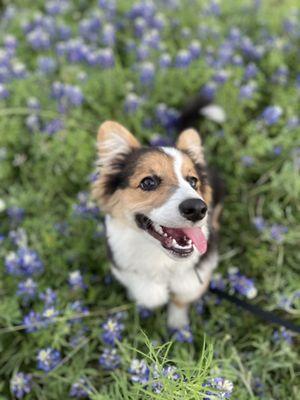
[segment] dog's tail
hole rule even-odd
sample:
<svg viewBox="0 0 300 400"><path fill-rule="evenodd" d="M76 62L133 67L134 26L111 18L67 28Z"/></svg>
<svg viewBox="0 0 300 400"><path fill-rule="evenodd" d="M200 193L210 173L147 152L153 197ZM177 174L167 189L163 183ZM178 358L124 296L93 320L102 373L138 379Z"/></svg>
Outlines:
<svg viewBox="0 0 300 400"><path fill-rule="evenodd" d="M213 103L211 97L200 92L199 93L190 98L187 102L183 107L177 122L177 126L179 131L192 127L197 128L199 124L199 120L206 118L220 124L226 121L226 114L223 108L217 104Z"/></svg>

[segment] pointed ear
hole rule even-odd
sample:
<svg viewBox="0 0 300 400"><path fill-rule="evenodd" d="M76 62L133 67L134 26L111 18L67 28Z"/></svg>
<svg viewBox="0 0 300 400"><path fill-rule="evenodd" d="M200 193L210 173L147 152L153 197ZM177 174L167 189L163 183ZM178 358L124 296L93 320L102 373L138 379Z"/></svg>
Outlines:
<svg viewBox="0 0 300 400"><path fill-rule="evenodd" d="M104 166L109 164L115 157L121 154L129 153L132 149L140 147L140 144L136 138L124 127L118 123L113 121L105 121L99 128L97 138L97 144L98 152L99 156L100 166Z"/></svg>
<svg viewBox="0 0 300 400"><path fill-rule="evenodd" d="M180 150L187 152L194 161L194 162L198 163L203 164L205 163L204 154L201 138L198 132L191 128L190 129L184 130L179 136L176 145L176 147Z"/></svg>

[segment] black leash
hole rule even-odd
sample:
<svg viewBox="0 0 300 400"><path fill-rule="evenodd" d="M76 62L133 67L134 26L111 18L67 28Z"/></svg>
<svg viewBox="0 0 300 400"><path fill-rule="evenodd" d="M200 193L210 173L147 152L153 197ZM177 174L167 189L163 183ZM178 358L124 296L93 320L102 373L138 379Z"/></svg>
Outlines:
<svg viewBox="0 0 300 400"><path fill-rule="evenodd" d="M231 295L219 289L215 288L210 288L209 290L221 298L226 300L244 309L263 320L268 323L272 324L276 324L284 327L287 329L296 333L300 333L300 326L295 324L292 322L282 318L272 312L264 310L257 306L249 303L233 295Z"/></svg>

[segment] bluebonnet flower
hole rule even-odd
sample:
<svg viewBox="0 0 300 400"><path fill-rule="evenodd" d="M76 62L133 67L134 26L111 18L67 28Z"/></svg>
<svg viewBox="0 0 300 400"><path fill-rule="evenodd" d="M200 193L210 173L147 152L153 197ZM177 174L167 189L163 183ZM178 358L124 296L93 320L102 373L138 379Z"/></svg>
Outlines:
<svg viewBox="0 0 300 400"><path fill-rule="evenodd" d="M252 222L255 227L259 232L263 232L266 228L266 223L263 217L259 216L252 218Z"/></svg>
<svg viewBox="0 0 300 400"><path fill-rule="evenodd" d="M134 93L128 93L126 97L124 107L126 112L130 114L135 113L138 109L140 105L141 105L143 101L142 100L139 96Z"/></svg>
<svg viewBox="0 0 300 400"><path fill-rule="evenodd" d="M22 372L17 372L19 373L14 374L10 381L10 386L12 394L18 399L21 399L29 393L31 392L32 386L32 378L31 374L27 374Z"/></svg>
<svg viewBox="0 0 300 400"><path fill-rule="evenodd" d="M26 280L19 283L18 286L17 295L21 297L26 302L27 302L35 297L37 292L37 283L31 278L27 278Z"/></svg>
<svg viewBox="0 0 300 400"><path fill-rule="evenodd" d="M284 327L282 327L278 330L275 330L272 337L274 342L276 343L284 341L288 344L291 345L293 342L293 336L292 332L291 332Z"/></svg>
<svg viewBox="0 0 300 400"><path fill-rule="evenodd" d="M27 248L21 248L17 251L16 258L11 252L6 258L6 267L9 273L19 275L30 276L42 272L44 268L43 264L38 255L34 250Z"/></svg>
<svg viewBox="0 0 300 400"><path fill-rule="evenodd" d="M215 273L212 278L210 284L211 288L213 289L217 289L224 290L226 286L226 283L224 279L220 273Z"/></svg>
<svg viewBox="0 0 300 400"><path fill-rule="evenodd" d="M288 228L286 226L279 224L274 224L270 226L270 234L271 238L275 240L276 242L281 243L284 241L284 235L288 232Z"/></svg>
<svg viewBox="0 0 300 400"><path fill-rule="evenodd" d="M56 292L54 291L50 288L46 288L46 289L44 292L40 293L39 297L43 302L44 300L45 305L48 306L52 305L56 302L57 296Z"/></svg>
<svg viewBox="0 0 300 400"><path fill-rule="evenodd" d="M67 0L48 0L45 4L45 8L48 14L49 13L51 15L56 15L65 13L68 9L70 5L69 1Z"/></svg>
<svg viewBox="0 0 300 400"><path fill-rule="evenodd" d="M3 43L6 49L9 50L14 50L16 49L18 45L18 41L15 36L11 35L12 34L8 34L4 36ZM14 55L14 52L13 53Z"/></svg>
<svg viewBox="0 0 300 400"><path fill-rule="evenodd" d="M166 68L170 67L172 63L172 59L170 55L168 53L164 53L160 55L159 60L159 66L162 68Z"/></svg>
<svg viewBox="0 0 300 400"><path fill-rule="evenodd" d="M115 59L113 51L111 48L107 48L99 50L97 60L98 58L99 65L106 69L109 69L114 67L115 63Z"/></svg>
<svg viewBox="0 0 300 400"><path fill-rule="evenodd" d="M214 82L216 82L218 84L224 84L228 79L230 75L230 73L228 71L224 70L220 70L216 72L213 77Z"/></svg>
<svg viewBox="0 0 300 400"><path fill-rule="evenodd" d="M79 202L79 204L74 205L73 208L76 215L83 217L91 217L93 218L98 216L99 214L99 209L94 202L89 199L89 194L86 192L79 192L77 197Z"/></svg>
<svg viewBox="0 0 300 400"><path fill-rule="evenodd" d="M202 87L201 91L201 95L208 99L207 100L211 101L214 99L217 87L216 83L214 82L208 82Z"/></svg>
<svg viewBox="0 0 300 400"><path fill-rule="evenodd" d="M192 40L189 46L189 52L191 55L193 59L197 59L200 56L201 52L201 43L197 40Z"/></svg>
<svg viewBox="0 0 300 400"><path fill-rule="evenodd" d="M287 122L287 126L289 129L293 129L298 127L300 124L300 118L297 116L293 116L289 118Z"/></svg>
<svg viewBox="0 0 300 400"><path fill-rule="evenodd" d="M222 377L218 377L210 379L203 384L203 387L208 388L214 389L213 393L209 390L206 390L205 393L207 395L212 396L217 399L229 399L231 396L234 388L233 383L229 380ZM206 400L210 400L212 397L208 397L204 399Z"/></svg>
<svg viewBox="0 0 300 400"><path fill-rule="evenodd" d="M135 35L138 37L141 37L144 33L147 27L147 23L144 18L140 17L139 17L134 20L134 25L133 23Z"/></svg>
<svg viewBox="0 0 300 400"><path fill-rule="evenodd" d="M150 317L152 315L152 311L151 310L147 308L142 306L138 306L138 312L140 316L142 319L146 319Z"/></svg>
<svg viewBox="0 0 300 400"><path fill-rule="evenodd" d="M42 349L38 352L37 359L37 368L46 372L50 371L58 365L61 360L61 355L59 351L50 347L44 349Z"/></svg>
<svg viewBox="0 0 300 400"><path fill-rule="evenodd" d="M241 159L242 164L246 167L249 167L253 165L254 164L254 160L252 156L244 155L246 156L242 156Z"/></svg>
<svg viewBox="0 0 300 400"><path fill-rule="evenodd" d="M143 360L133 359L131 362L130 367L128 371L130 375L130 378L133 383L138 383L145 384L149 381L150 371L150 370L145 360Z"/></svg>
<svg viewBox="0 0 300 400"><path fill-rule="evenodd" d="M13 78L20 79L25 78L27 73L26 68L26 67L23 63L16 61L11 63L11 70Z"/></svg>
<svg viewBox="0 0 300 400"><path fill-rule="evenodd" d="M151 84L155 76L155 68L153 63L149 62L144 62L140 65L139 70L140 80L142 84L147 85Z"/></svg>
<svg viewBox="0 0 300 400"><path fill-rule="evenodd" d="M163 376L176 381L176 380L180 379L180 375L177 369L174 365L168 365L164 367L163 366L162 374Z"/></svg>
<svg viewBox="0 0 300 400"><path fill-rule="evenodd" d="M275 146L274 145L273 150L274 155L279 156L282 152L282 146Z"/></svg>
<svg viewBox="0 0 300 400"><path fill-rule="evenodd" d="M40 103L38 99L34 97L29 97L26 102L27 107L31 110L34 111L39 111L41 106L40 107Z"/></svg>
<svg viewBox="0 0 300 400"><path fill-rule="evenodd" d="M56 68L56 61L51 57L40 56L37 60L38 70L43 73L46 74L52 73Z"/></svg>
<svg viewBox="0 0 300 400"><path fill-rule="evenodd" d="M152 391L157 394L158 394L162 393L163 389L163 383L157 380L158 381L154 381L151 386L152 387Z"/></svg>
<svg viewBox="0 0 300 400"><path fill-rule="evenodd" d="M122 338L122 331L124 330L124 326L117 317L113 316L115 317L109 317L102 325L102 329L103 329L101 337L103 341L105 344L113 346L116 342L116 341L120 341Z"/></svg>
<svg viewBox="0 0 300 400"><path fill-rule="evenodd" d="M190 326L185 326L184 328L178 329L173 330L173 336L174 340L178 341L184 343L182 342L192 343L193 341L193 334L192 334Z"/></svg>
<svg viewBox="0 0 300 400"><path fill-rule="evenodd" d="M23 321L23 325L25 326L25 330L27 333L31 333L36 331L40 328L44 326L44 324L41 316L40 313L34 312L36 311L31 310L28 314L24 316Z"/></svg>
<svg viewBox="0 0 300 400"><path fill-rule="evenodd" d="M23 219L25 214L25 210L23 208L16 206L12 206L7 209L7 213L11 221L11 222L16 224L21 222Z"/></svg>
<svg viewBox="0 0 300 400"><path fill-rule="evenodd" d="M182 49L183 50L179 50L175 58L175 66L179 68L185 68L189 66L192 60L192 56L191 51Z"/></svg>
<svg viewBox="0 0 300 400"><path fill-rule="evenodd" d="M156 107L155 113L159 123L164 127L166 128L170 128L176 125L177 122L179 117L179 113L176 109L172 108L170 108L164 103L159 103Z"/></svg>
<svg viewBox="0 0 300 400"><path fill-rule="evenodd" d="M26 247L27 245L28 238L27 237L26 231L22 228L19 227L15 230L11 230L9 233L9 237L16 246L21 247Z"/></svg>
<svg viewBox="0 0 300 400"><path fill-rule="evenodd" d="M79 300L72 302L69 305L70 310L74 312L76 314L73 316L77 318L73 318L70 320L70 324L73 324L78 323L82 321L82 317L81 319L80 316L77 317L77 314L84 315L82 316L87 315L89 314L89 310L88 307L84 306L82 302L82 301Z"/></svg>
<svg viewBox="0 0 300 400"><path fill-rule="evenodd" d="M232 289L238 293L242 295L247 297L249 299L253 299L257 294L257 290L252 279L250 279L240 273L237 268L230 268L229 271L228 275L229 283Z"/></svg>
<svg viewBox="0 0 300 400"><path fill-rule="evenodd" d="M80 106L82 103L84 99L84 97L80 87L79 86L65 85L64 92L64 93L66 97L70 103L71 104L75 106Z"/></svg>
<svg viewBox="0 0 300 400"><path fill-rule="evenodd" d="M257 86L255 82L251 81L250 82L246 84L241 86L240 88L239 97L242 99L252 99L254 93L255 93Z"/></svg>
<svg viewBox="0 0 300 400"><path fill-rule="evenodd" d="M147 59L148 58L150 54L150 50L149 47L143 44L140 44L136 49L137 60L139 61L143 61Z"/></svg>
<svg viewBox="0 0 300 400"><path fill-rule="evenodd" d="M81 377L78 381L72 384L71 388L69 393L70 397L79 398L86 398L88 397L89 389L86 381L82 378Z"/></svg>
<svg viewBox="0 0 300 400"><path fill-rule="evenodd" d="M99 358L99 363L104 369L109 370L113 370L117 368L120 364L121 359L117 352L118 351L114 348L104 348L103 352L102 353Z"/></svg>
<svg viewBox="0 0 300 400"><path fill-rule="evenodd" d="M1 83L0 84L0 100L1 100L5 99L9 97L9 92L7 88Z"/></svg>
<svg viewBox="0 0 300 400"><path fill-rule="evenodd" d="M143 38L143 43L153 49L158 49L159 47L160 39L160 35L159 31L155 29L151 29L150 31L146 32Z"/></svg>
<svg viewBox="0 0 300 400"><path fill-rule="evenodd" d="M59 311L55 309L55 307L51 305L45 308L42 314L42 316L44 319L45 326L49 323L53 322L53 318L54 319L59 315Z"/></svg>
<svg viewBox="0 0 300 400"><path fill-rule="evenodd" d="M37 132L41 130L41 121L39 116L35 114L31 114L26 118L25 123L30 132L35 133L33 132Z"/></svg>
<svg viewBox="0 0 300 400"><path fill-rule="evenodd" d="M86 288L86 285L84 283L82 275L80 271L78 270L77 270L69 273L68 283L69 283L73 290L74 289L82 289Z"/></svg>
<svg viewBox="0 0 300 400"><path fill-rule="evenodd" d="M274 74L272 75L271 79L272 83L282 84L286 84L288 80L289 70L287 66L285 65L281 65L283 66L278 67Z"/></svg>
<svg viewBox="0 0 300 400"><path fill-rule="evenodd" d="M60 119L53 119L45 124L42 131L47 134L50 135L52 135L64 129L64 122Z"/></svg>
<svg viewBox="0 0 300 400"><path fill-rule="evenodd" d="M256 377L253 377L251 381L251 385L252 389L255 394L256 395L261 398L264 396L265 388L265 387L263 383L260 378Z"/></svg>
<svg viewBox="0 0 300 400"><path fill-rule="evenodd" d="M111 24L108 23L104 25L102 29L102 41L104 45L109 47L114 45L115 43L115 27Z"/></svg>
<svg viewBox="0 0 300 400"><path fill-rule="evenodd" d="M49 33L44 30L40 27L35 28L35 29L28 33L27 38L28 43L29 43L34 50L45 50L49 49L51 45L51 41Z"/></svg>
<svg viewBox="0 0 300 400"><path fill-rule="evenodd" d="M266 124L271 126L272 125L276 124L279 120L283 112L282 108L279 106L267 106L269 107L265 108L262 114L262 117Z"/></svg>

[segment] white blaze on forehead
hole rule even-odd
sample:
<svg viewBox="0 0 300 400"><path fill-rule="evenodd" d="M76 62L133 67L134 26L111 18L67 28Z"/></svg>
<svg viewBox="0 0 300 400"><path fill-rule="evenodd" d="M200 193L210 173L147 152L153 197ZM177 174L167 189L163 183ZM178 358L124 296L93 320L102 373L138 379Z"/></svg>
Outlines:
<svg viewBox="0 0 300 400"><path fill-rule="evenodd" d="M193 224L188 221L180 214L179 207L180 203L187 199L193 198L198 199L202 199L200 195L194 190L182 175L182 170L183 158L181 152L175 148L161 147L161 148L165 153L173 158L174 171L176 175L178 182L178 187L173 195L161 206L152 210L149 214L149 218L161 225L169 227L175 227L190 226ZM203 223L206 218L201 222Z"/></svg>
<svg viewBox="0 0 300 400"><path fill-rule="evenodd" d="M164 147L160 148L167 154L173 158L174 160L174 170L179 183L179 191L181 191L185 198L200 198L203 200L201 196L193 189L183 176L182 173L182 169L183 159L182 155L180 151L174 148Z"/></svg>

